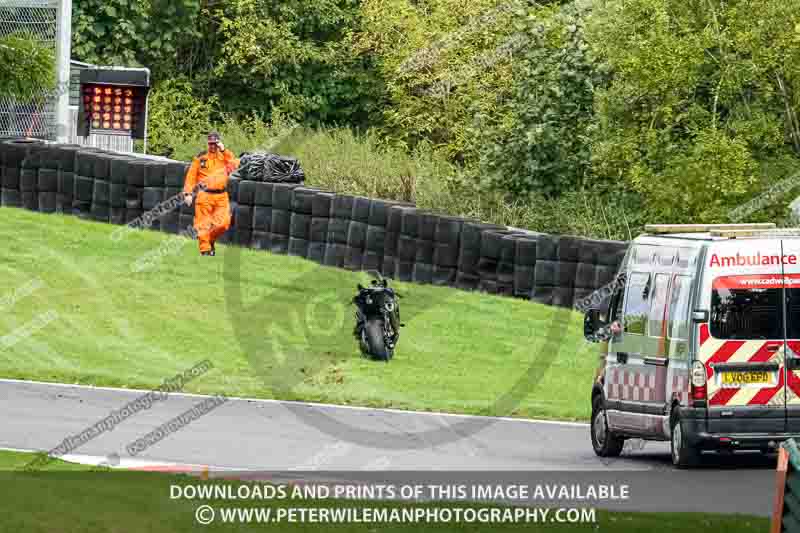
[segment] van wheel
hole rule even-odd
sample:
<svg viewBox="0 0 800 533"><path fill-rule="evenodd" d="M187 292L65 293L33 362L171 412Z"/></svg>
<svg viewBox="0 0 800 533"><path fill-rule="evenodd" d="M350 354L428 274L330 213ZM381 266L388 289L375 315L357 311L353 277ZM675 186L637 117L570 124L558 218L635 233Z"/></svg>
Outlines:
<svg viewBox="0 0 800 533"><path fill-rule="evenodd" d="M701 453L699 449L690 445L683 431L679 414L675 413L671 418L671 456L673 465L679 468L688 468L698 466L701 461Z"/></svg>
<svg viewBox="0 0 800 533"><path fill-rule="evenodd" d="M604 457L617 457L620 455L624 445L624 439L610 430L608 426L603 396L599 395L593 400L592 413L592 417L590 427L590 433L593 449L597 456Z"/></svg>

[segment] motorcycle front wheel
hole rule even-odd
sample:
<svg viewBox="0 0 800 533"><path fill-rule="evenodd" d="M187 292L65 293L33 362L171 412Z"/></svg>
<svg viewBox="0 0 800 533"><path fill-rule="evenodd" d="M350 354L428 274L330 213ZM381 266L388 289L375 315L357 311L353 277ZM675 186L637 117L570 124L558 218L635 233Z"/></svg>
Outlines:
<svg viewBox="0 0 800 533"><path fill-rule="evenodd" d="M384 325L381 319L374 319L366 322L362 334L365 343L369 353L372 357L378 360L387 361L392 358L394 350L387 347L384 335Z"/></svg>

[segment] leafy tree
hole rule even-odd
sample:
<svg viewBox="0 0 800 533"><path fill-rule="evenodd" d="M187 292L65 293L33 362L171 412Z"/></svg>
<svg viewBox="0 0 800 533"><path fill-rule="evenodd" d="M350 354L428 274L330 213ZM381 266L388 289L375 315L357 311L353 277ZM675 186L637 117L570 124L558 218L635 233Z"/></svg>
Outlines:
<svg viewBox="0 0 800 533"><path fill-rule="evenodd" d="M588 6L570 5L565 7L538 10L524 34L528 43L514 68L512 93L501 107L500 115L506 118L503 122L487 123L486 117L478 115L476 122L474 142L482 147L480 175L483 185L515 195L536 192L552 197L565 191L585 187L591 171L591 154L588 140L594 124L594 90L606 82L601 66L591 52L584 34L585 17L588 12Z"/></svg>
<svg viewBox="0 0 800 533"><path fill-rule="evenodd" d="M511 68L515 55L526 43L513 38L531 8L526 0L477 0L467 3L457 0L430 0L422 3L409 0L364 0L362 30L353 36L353 48L363 56L376 57L377 68L386 85L387 103L381 115L386 133L399 144L412 148L421 142L428 142L455 162L467 163L477 157L476 147L470 144L468 131L474 114L481 112L491 116L510 88Z"/></svg>
<svg viewBox="0 0 800 533"><path fill-rule="evenodd" d="M201 0L82 0L73 4L73 33L72 54L74 58L91 63L106 65L143 66L150 68L157 79L162 79L191 70L195 57L192 52L198 41L205 46L209 44L203 40L208 32L206 23L201 18Z"/></svg>
<svg viewBox="0 0 800 533"><path fill-rule="evenodd" d="M356 0L299 0L289 3L279 0L233 0L212 11L212 16L218 23L222 41L219 59L213 71L221 97L229 111L248 113L253 110L268 112L274 107L279 107L288 114L311 123L347 122L354 124L366 124L380 94L380 81L372 72L370 58L354 56L350 51L346 37L357 28L360 22L360 3Z"/></svg>
<svg viewBox="0 0 800 533"><path fill-rule="evenodd" d="M701 222L726 221L733 208L779 177L763 173L765 168L779 168L774 162L795 159L800 150L796 114L800 44L798 0L606 0L592 15L590 39L595 52L605 58L613 72L613 81L596 95L597 129L592 142L594 172L609 180L618 180L619 187L635 190L645 196L651 218L673 222Z"/></svg>
<svg viewBox="0 0 800 533"><path fill-rule="evenodd" d="M27 99L42 91L46 91L54 88L56 83L55 68L55 54L52 48L41 44L28 35L17 33L0 38L0 97L11 97L23 99Z"/></svg>

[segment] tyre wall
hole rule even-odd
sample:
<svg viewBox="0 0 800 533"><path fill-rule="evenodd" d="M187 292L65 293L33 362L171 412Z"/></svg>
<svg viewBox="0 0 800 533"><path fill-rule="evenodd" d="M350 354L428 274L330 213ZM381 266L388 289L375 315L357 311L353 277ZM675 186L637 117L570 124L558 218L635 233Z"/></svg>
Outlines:
<svg viewBox="0 0 800 533"><path fill-rule="evenodd" d="M628 243L544 234L424 211L411 204L336 193L293 184L241 180L234 174L227 185L231 204L231 228L219 242L304 258L324 265L356 271L371 270L396 280L453 287L530 300L547 305L566 306L582 305L592 292L612 282L627 248ZM58 213L106 223L125 224L176 234L188 232L193 224L194 208L179 201L188 164L166 159L110 152L76 145L60 145L27 140L0 141L0 206L50 213Z"/></svg>

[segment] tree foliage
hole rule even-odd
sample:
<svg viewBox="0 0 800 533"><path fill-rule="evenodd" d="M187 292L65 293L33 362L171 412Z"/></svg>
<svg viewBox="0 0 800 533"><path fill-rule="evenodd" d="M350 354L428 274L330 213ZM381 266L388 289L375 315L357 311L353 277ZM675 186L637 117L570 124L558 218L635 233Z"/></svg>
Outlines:
<svg viewBox="0 0 800 533"><path fill-rule="evenodd" d="M38 42L29 35L15 33L4 37L0 38L0 97L10 97L26 99L37 94L54 88L56 83L55 68L55 54L53 49Z"/></svg>
<svg viewBox="0 0 800 533"><path fill-rule="evenodd" d="M478 117L477 125L478 141L483 148L480 176L489 187L517 195L536 192L552 197L565 191L584 187L591 170L590 135L594 125L594 91L606 82L602 67L593 56L584 34L585 17L589 9L585 6L571 5L563 8L538 10L525 33L528 43L515 66L513 86L510 98L503 104L501 114L507 118L504 122L486 125L482 116Z"/></svg>
<svg viewBox="0 0 800 533"><path fill-rule="evenodd" d="M735 207L796 170L800 156L800 0L591 0L536 2L529 0L254 0L85 0L75 3L74 57L93 63L148 66L155 81L150 129L155 147L168 152L182 130L196 132L225 116L269 118L276 111L308 125L335 124L355 128L377 128L388 142L410 150L432 148L462 169L459 178L447 177L451 190L487 191L523 202L617 194L614 206L642 206L635 218L679 222L726 221Z"/></svg>
<svg viewBox="0 0 800 533"><path fill-rule="evenodd" d="M427 141L454 161L464 163L478 158L478 148L471 144L469 130L474 114L482 112L494 116L492 110L510 89L511 69L515 54L525 43L514 39L516 31L524 27L521 23L527 15L529 3L523 0L476 0L466 3L459 0L433 0L422 2L407 0L365 0L362 31L353 37L355 51L362 55L376 57L377 69L386 84L387 104L381 115L385 132L394 140L410 148L422 141Z"/></svg>
<svg viewBox="0 0 800 533"><path fill-rule="evenodd" d="M598 129L593 142L595 173L643 194L653 215L672 222L705 222L725 220L732 208L778 177L762 174L771 161L800 154L796 114L797 104L799 44L797 0L683 0L610 0L594 13L591 42L598 54L605 58L613 72L613 83L596 95Z"/></svg>
<svg viewBox="0 0 800 533"><path fill-rule="evenodd" d="M355 0L299 0L289 3L279 0L231 0L213 11L213 18L218 21L222 41L219 60L213 70L224 99L231 111L249 112L255 109L268 113L273 106L299 119L320 123L341 122L366 125L377 102L380 82L370 70L371 59L353 56L348 46L347 35L356 30L360 22L360 3Z"/></svg>
<svg viewBox="0 0 800 533"><path fill-rule="evenodd" d="M157 79L175 75L191 69L190 60L194 41L202 41L204 35L200 0L83 0L73 3L72 56L86 62L105 65L144 66L151 69Z"/></svg>

